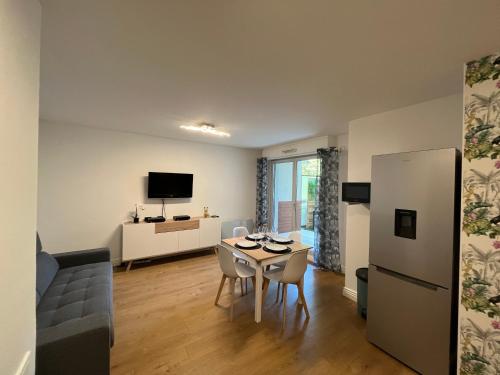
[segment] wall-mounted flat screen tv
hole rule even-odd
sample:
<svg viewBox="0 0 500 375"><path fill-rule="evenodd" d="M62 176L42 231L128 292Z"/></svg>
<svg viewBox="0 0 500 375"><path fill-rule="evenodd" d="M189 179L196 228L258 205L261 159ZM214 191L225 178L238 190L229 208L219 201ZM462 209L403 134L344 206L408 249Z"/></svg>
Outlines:
<svg viewBox="0 0 500 375"><path fill-rule="evenodd" d="M148 183L148 198L191 198L193 189L193 174L176 173L149 172Z"/></svg>
<svg viewBox="0 0 500 375"><path fill-rule="evenodd" d="M370 203L370 183L364 183L355 182L357 183L350 182L352 183L346 182L348 183L342 183L342 201L352 203Z"/></svg>

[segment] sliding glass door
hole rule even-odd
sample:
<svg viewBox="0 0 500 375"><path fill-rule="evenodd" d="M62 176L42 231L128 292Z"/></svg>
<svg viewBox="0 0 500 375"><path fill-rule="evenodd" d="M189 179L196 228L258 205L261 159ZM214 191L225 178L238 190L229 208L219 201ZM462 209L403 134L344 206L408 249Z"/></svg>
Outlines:
<svg viewBox="0 0 500 375"><path fill-rule="evenodd" d="M280 233L288 233L294 231L300 231L302 236L302 242L314 245L314 210L316 198L319 172L319 161L315 156L272 161L271 166L272 185L271 194L271 220L273 228Z"/></svg>

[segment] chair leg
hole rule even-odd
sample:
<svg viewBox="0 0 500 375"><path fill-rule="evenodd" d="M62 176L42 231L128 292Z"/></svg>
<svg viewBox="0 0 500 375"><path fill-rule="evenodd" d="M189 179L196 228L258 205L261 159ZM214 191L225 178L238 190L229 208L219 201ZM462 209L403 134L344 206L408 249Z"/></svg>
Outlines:
<svg viewBox="0 0 500 375"><path fill-rule="evenodd" d="M252 286L255 292L256 280L255 276L252 276L252 278L251 276Z"/></svg>
<svg viewBox="0 0 500 375"><path fill-rule="evenodd" d="M283 312L282 329L283 330L285 329L286 321L286 316L287 298L287 284L285 283L283 283Z"/></svg>
<svg viewBox="0 0 500 375"><path fill-rule="evenodd" d="M263 283L262 304L264 304L265 299L267 292L269 286L270 280L266 278L264 278Z"/></svg>
<svg viewBox="0 0 500 375"><path fill-rule="evenodd" d="M235 291L235 287L236 279L232 278L230 280L230 320L232 323L233 319L234 309Z"/></svg>
<svg viewBox="0 0 500 375"><path fill-rule="evenodd" d="M302 305L302 297L299 291L298 293L298 297L297 301L298 305ZM299 289L302 284L302 283L299 279L299 281L296 285L298 289Z"/></svg>
<svg viewBox="0 0 500 375"><path fill-rule="evenodd" d="M224 274L223 273L221 280L217 295L215 301L214 305L217 305L222 291L223 289L224 284L226 279L226 275Z"/></svg>
<svg viewBox="0 0 500 375"><path fill-rule="evenodd" d="M310 314L309 313L308 308L305 297L303 292L303 288L302 284L297 284L297 287L300 298L302 300L302 304L308 320L310 318Z"/></svg>
<svg viewBox="0 0 500 375"><path fill-rule="evenodd" d="M286 283L285 285L283 282L282 287L281 301L283 304L284 300L284 292Z"/></svg>
<svg viewBox="0 0 500 375"><path fill-rule="evenodd" d="M244 283L243 278L238 279L240 280L240 286L241 296L244 296L245 294Z"/></svg>
<svg viewBox="0 0 500 375"><path fill-rule="evenodd" d="M280 290L281 282L278 282L277 289L276 297L276 301L274 302L278 303L279 302Z"/></svg>
<svg viewBox="0 0 500 375"><path fill-rule="evenodd" d="M245 278L245 294L248 294L248 278Z"/></svg>

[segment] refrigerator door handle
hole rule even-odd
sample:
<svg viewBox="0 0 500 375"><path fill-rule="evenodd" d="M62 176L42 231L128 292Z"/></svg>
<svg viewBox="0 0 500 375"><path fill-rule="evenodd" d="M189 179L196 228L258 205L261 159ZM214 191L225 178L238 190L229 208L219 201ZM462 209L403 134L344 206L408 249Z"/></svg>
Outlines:
<svg viewBox="0 0 500 375"><path fill-rule="evenodd" d="M426 282L422 280L411 277L382 267L376 266L375 265L376 270L389 276L397 278L403 281L411 283L428 289L436 291L440 288L442 289L446 289L434 284Z"/></svg>

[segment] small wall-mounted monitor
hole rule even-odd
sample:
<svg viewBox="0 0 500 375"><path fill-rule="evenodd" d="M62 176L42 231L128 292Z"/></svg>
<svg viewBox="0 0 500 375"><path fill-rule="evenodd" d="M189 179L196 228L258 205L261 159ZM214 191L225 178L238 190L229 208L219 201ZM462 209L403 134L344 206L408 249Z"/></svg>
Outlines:
<svg viewBox="0 0 500 375"><path fill-rule="evenodd" d="M149 172L148 183L148 198L192 198L193 180L193 174L175 173L171 173Z"/></svg>
<svg viewBox="0 0 500 375"><path fill-rule="evenodd" d="M370 183L366 182L354 182L350 183L346 182L342 184L342 201L350 203L370 203Z"/></svg>

